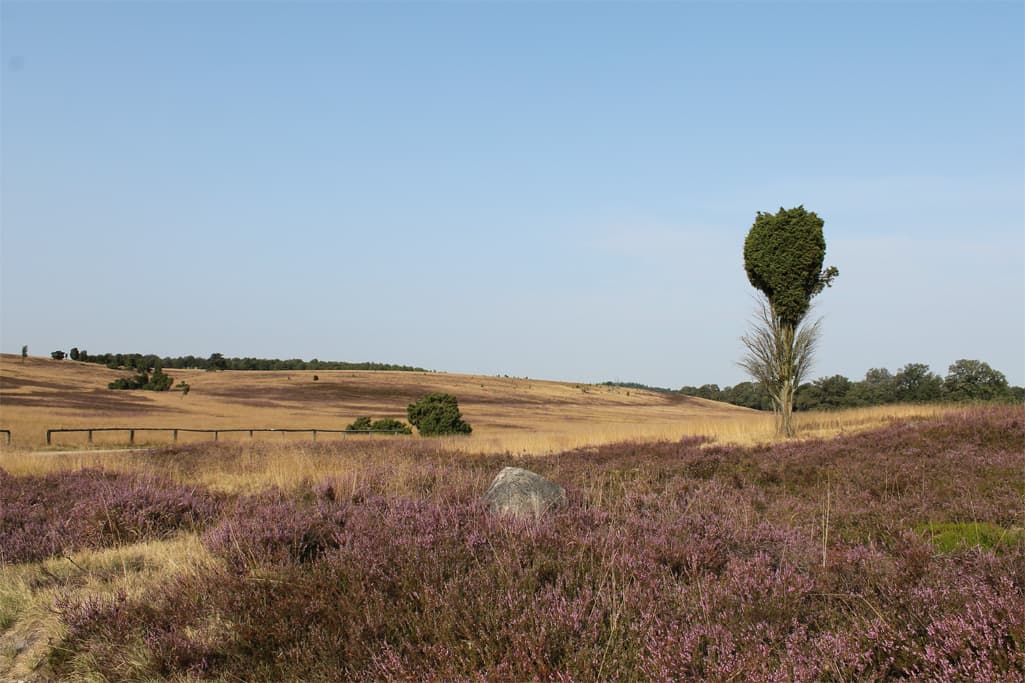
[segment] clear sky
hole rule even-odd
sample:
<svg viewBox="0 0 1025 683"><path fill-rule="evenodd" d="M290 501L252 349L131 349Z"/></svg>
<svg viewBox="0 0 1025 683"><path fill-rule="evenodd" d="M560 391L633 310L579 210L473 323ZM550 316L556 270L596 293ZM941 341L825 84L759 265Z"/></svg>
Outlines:
<svg viewBox="0 0 1025 683"><path fill-rule="evenodd" d="M25 3L2 0L1 350L39 355L74 346L92 351L402 362L439 370L582 381L622 380L672 387L743 381L737 362L755 301L742 266L742 242L757 213L802 204L825 219L828 265L838 266L841 277L815 301L825 329L813 378L838 373L859 380L869 368L924 362L941 375L960 357L985 360L1016 384L1025 384L1025 3L906 3L262 2Z"/></svg>

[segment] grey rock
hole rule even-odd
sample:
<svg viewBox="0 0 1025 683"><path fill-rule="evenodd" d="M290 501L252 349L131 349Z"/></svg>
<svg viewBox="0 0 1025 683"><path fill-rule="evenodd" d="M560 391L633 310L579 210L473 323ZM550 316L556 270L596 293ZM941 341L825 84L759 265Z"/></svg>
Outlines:
<svg viewBox="0 0 1025 683"><path fill-rule="evenodd" d="M495 514L538 518L549 510L566 504L567 499L564 488L531 471L513 467L505 467L495 478L483 498L484 503L488 505Z"/></svg>

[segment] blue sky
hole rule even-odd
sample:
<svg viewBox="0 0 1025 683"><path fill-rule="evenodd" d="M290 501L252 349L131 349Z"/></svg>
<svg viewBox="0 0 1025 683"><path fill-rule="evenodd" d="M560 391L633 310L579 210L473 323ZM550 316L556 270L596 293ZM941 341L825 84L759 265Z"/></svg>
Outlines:
<svg viewBox="0 0 1025 683"><path fill-rule="evenodd" d="M623 380L673 387L743 381L737 360L755 301L742 267L742 244L756 213L801 204L824 218L828 263L841 269L834 287L815 300L825 329L813 377L839 373L859 379L867 369L925 362L942 375L957 358L980 358L1025 385L1025 11L1022 3L243 3L24 3L2 2L0 346L4 352L66 350L302 358L407 363L440 370L584 381Z"/></svg>

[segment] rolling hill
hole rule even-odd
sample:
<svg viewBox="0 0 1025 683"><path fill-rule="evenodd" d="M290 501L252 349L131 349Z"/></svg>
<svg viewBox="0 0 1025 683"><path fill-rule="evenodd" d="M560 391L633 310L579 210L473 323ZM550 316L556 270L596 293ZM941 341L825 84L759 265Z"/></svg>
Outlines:
<svg viewBox="0 0 1025 683"><path fill-rule="evenodd" d="M45 443L45 429L97 427L229 428L295 428L342 429L359 416L405 418L406 406L429 392L445 392L457 396L465 419L475 428L472 436L459 440L461 450L545 452L626 439L676 439L684 435L702 433L713 435L766 422L768 416L751 410L691 397L629 388L517 378L436 373L364 371L234 371L168 370L176 383L183 380L191 386L190 393L108 390L107 383L131 373L91 364L31 357L23 363L19 355L0 355L0 428L11 429L14 446L39 447ZM126 434L96 435L95 444L124 442ZM75 445L85 442L84 435L60 434L60 444ZM309 435L264 435L260 438L309 439ZM147 433L146 440L170 440L170 434ZM180 436L184 439L211 438L206 435Z"/></svg>

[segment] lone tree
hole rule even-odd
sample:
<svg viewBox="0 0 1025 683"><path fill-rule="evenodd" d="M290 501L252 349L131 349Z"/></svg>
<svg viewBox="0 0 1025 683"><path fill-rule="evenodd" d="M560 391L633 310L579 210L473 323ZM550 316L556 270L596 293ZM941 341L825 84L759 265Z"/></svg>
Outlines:
<svg viewBox="0 0 1025 683"><path fill-rule="evenodd" d="M776 431L786 437L793 436L793 405L797 388L809 370L819 336L820 321L805 323L813 297L832 284L839 271L834 267L822 269L826 246L822 230L824 222L818 215L799 206L788 210L782 208L775 214L758 212L744 243L744 265L750 283L764 295L753 331L741 338L749 351L740 364L751 376L762 384L770 396L778 419Z"/></svg>

